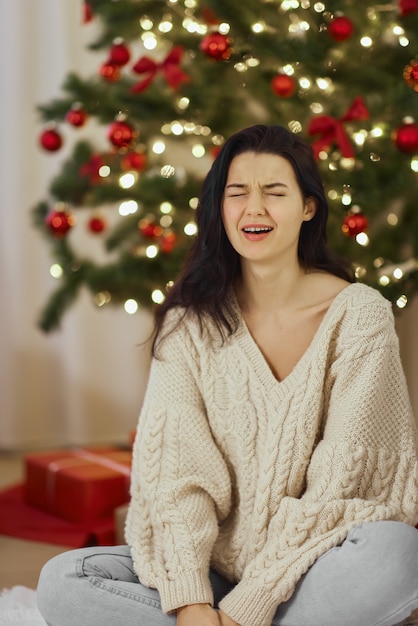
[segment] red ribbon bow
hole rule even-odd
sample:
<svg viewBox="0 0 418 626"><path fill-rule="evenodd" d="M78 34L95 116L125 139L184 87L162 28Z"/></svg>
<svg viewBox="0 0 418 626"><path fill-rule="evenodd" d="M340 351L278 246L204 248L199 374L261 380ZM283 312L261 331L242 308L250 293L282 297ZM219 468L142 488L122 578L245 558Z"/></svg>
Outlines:
<svg viewBox="0 0 418 626"><path fill-rule="evenodd" d="M355 154L343 124L343 122L354 120L363 120L369 118L369 113L361 97L357 97L353 102L346 114L340 119L336 119L330 116L319 116L311 120L308 129L309 135L320 134L322 136L311 145L317 159L320 152L327 149L334 143L338 145L344 158L353 158Z"/></svg>
<svg viewBox="0 0 418 626"><path fill-rule="evenodd" d="M133 66L133 71L139 74L149 74L143 80L132 87L131 91L135 93L139 93L147 89L153 80L157 72L161 69L168 84L175 89L183 82L189 81L189 77L180 69L179 65L183 52L183 47L177 46L171 50L167 56L161 63L157 63L148 57L143 57Z"/></svg>
<svg viewBox="0 0 418 626"><path fill-rule="evenodd" d="M416 11L418 11L418 0L400 0L399 4L400 12L402 16L405 16Z"/></svg>

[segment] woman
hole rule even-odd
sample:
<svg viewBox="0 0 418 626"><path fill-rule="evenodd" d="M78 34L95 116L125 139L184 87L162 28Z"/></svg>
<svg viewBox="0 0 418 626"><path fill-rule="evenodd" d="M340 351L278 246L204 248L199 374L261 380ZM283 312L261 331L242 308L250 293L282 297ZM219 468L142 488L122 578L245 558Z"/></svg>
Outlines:
<svg viewBox="0 0 418 626"><path fill-rule="evenodd" d="M44 567L38 588L39 608L50 626L113 624L156 626L388 626L401 623L418 606L417 461L415 426L401 364L390 304L374 289L354 282L349 266L332 256L326 245L327 202L311 148L300 137L279 126L254 126L235 134L225 144L205 180L197 213L198 235L185 268L158 313L151 372L135 441L130 506L126 526L127 546L85 549L60 555Z"/></svg>

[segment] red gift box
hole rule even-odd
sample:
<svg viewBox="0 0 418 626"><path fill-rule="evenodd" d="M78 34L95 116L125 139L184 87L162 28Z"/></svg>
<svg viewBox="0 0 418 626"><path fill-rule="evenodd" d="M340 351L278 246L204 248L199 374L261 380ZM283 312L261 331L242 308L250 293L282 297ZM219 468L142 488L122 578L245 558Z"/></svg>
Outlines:
<svg viewBox="0 0 418 626"><path fill-rule="evenodd" d="M26 478L25 483L25 501L30 505L72 522L84 522L111 516L115 508L129 501L130 472L132 456L131 452L108 447L97 449L74 449L32 454L25 457Z"/></svg>

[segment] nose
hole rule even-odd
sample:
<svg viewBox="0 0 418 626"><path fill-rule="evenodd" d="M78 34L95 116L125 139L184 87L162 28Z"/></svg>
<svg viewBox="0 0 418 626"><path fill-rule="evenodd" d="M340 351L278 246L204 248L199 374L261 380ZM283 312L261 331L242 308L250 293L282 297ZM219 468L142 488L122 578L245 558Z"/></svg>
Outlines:
<svg viewBox="0 0 418 626"><path fill-rule="evenodd" d="M263 195L260 191L256 190L248 194L248 199L246 213L253 216L256 215L265 215L266 211L264 204L264 199Z"/></svg>

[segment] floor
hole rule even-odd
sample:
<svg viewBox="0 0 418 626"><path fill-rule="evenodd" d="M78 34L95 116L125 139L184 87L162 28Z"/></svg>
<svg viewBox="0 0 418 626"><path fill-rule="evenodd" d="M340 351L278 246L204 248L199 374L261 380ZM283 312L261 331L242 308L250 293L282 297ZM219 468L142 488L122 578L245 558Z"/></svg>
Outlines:
<svg viewBox="0 0 418 626"><path fill-rule="evenodd" d="M44 563L49 559L67 549L68 547L21 540L0 534L0 591L18 585L22 585L31 589L36 589L39 573ZM23 480L23 462L21 454L0 452L0 489L9 486L19 483Z"/></svg>
<svg viewBox="0 0 418 626"><path fill-rule="evenodd" d="M54 556L68 549L68 547L21 540L6 536L0 534L0 591L20 584L31 589L36 589L39 573L44 563ZM0 489L22 482L24 470L22 454L0 452ZM408 622L408 626L418 625L418 610L413 614Z"/></svg>

